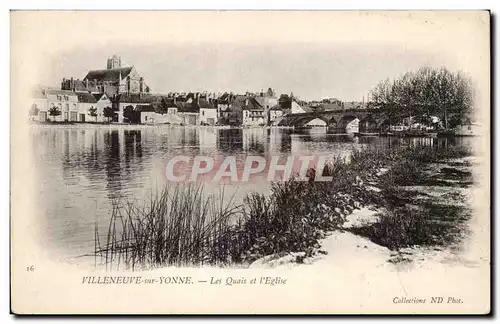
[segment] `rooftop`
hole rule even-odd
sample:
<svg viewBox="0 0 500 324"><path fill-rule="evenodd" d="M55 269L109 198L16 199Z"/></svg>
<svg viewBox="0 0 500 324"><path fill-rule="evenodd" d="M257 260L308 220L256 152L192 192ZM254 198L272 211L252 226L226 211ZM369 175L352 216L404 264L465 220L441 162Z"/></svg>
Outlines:
<svg viewBox="0 0 500 324"><path fill-rule="evenodd" d="M95 93L93 94L92 94L96 100L97 101L98 101L106 94L102 93Z"/></svg>
<svg viewBox="0 0 500 324"><path fill-rule="evenodd" d="M152 94L120 94L119 97L119 101L123 103L151 103L159 101L164 97L162 95Z"/></svg>
<svg viewBox="0 0 500 324"><path fill-rule="evenodd" d="M120 73L122 79L130 74L133 68L134 67L126 67L122 68L109 69L99 70L93 70L88 72L84 79L86 79L90 81L94 80L101 81L120 81Z"/></svg>
<svg viewBox="0 0 500 324"><path fill-rule="evenodd" d="M74 93L76 94L78 98L78 102L87 103L96 103L97 101L95 97L91 93L87 92L78 92Z"/></svg>
<svg viewBox="0 0 500 324"><path fill-rule="evenodd" d="M45 91L47 95L68 95L75 96L76 94L76 93L70 90L66 90L52 89L46 89Z"/></svg>

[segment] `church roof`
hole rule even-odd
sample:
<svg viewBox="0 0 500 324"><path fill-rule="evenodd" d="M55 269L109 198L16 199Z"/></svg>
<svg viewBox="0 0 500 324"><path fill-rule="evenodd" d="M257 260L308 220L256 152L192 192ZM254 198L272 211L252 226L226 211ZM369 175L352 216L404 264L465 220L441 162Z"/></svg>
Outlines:
<svg viewBox="0 0 500 324"><path fill-rule="evenodd" d="M125 67L123 68L108 69L102 70L97 70L89 71L87 75L85 76L84 80L87 79L90 81L94 80L94 79L98 81L120 81L119 77L121 72L121 75L122 79L129 75L134 67Z"/></svg>

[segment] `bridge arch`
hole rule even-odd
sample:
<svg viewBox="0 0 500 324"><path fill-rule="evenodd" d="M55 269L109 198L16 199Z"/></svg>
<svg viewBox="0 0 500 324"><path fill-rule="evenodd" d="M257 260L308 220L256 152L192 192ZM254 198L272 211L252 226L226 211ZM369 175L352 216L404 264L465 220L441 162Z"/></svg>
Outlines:
<svg viewBox="0 0 500 324"><path fill-rule="evenodd" d="M360 127L364 131L375 129L380 129L381 124L387 117L384 111L372 109L351 109L347 110L338 110L320 111L290 114L283 116L278 125L285 126L291 126L300 127L305 125L311 121L318 118L326 123L330 132L332 131L336 133L356 132L360 131Z"/></svg>
<svg viewBox="0 0 500 324"><path fill-rule="evenodd" d="M365 119L360 120L359 125L359 132L372 132L377 131L380 129L379 124L380 124L373 116L369 115L364 118Z"/></svg>
<svg viewBox="0 0 500 324"><path fill-rule="evenodd" d="M335 132L338 133L351 133L358 132L359 130L359 119L356 115L352 114L347 114L349 115L343 115L336 123L336 127Z"/></svg>
<svg viewBox="0 0 500 324"><path fill-rule="evenodd" d="M322 115L311 115L307 114L309 115L293 115L287 119L283 119L279 124L281 126L287 126L302 127L309 123L310 122L316 119L318 119L324 122L327 126L330 118L328 116Z"/></svg>
<svg viewBox="0 0 500 324"><path fill-rule="evenodd" d="M327 126L329 130L332 129L336 129L338 124L337 120L333 117L329 118L329 119L327 123Z"/></svg>

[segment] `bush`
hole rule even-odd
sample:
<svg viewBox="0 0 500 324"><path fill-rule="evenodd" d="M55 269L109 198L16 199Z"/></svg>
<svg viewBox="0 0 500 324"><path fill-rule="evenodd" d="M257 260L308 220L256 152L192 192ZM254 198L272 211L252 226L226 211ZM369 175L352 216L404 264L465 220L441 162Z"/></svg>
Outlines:
<svg viewBox="0 0 500 324"><path fill-rule="evenodd" d="M419 208L399 207L378 215L379 219L378 222L373 224L351 229L353 233L366 237L375 243L386 247L392 250L415 246L442 246L455 243L461 237L465 230L464 225L466 221L470 218L470 210L461 208L456 206L445 206L431 203L425 204Z"/></svg>
<svg viewBox="0 0 500 324"><path fill-rule="evenodd" d="M415 245L437 244L450 227L447 223L443 227L432 217L436 209L417 210L406 207L409 198L397 186L419 183L424 180L423 166L430 162L469 155L471 150L452 147L448 150L440 151L435 148L401 147L390 150L370 149L353 152L349 159L336 158L323 169L323 176L333 176L333 182L295 181L273 183L269 197L254 192L247 196L242 206L235 206L230 202L225 204L223 193L218 197L204 195L202 187L193 185L168 187L151 197L149 204L141 207L130 201L113 209L108 228L105 244L101 247L99 234L96 228L96 253L106 265L118 267L122 265L128 268L173 265L214 265L248 263L265 256L282 252L304 252L307 257L316 252L327 232L339 228L353 210L364 205L375 204L389 209L387 214L381 215L378 223L353 229L353 232L367 237L376 243L394 249ZM367 188L366 182L382 188L380 193ZM312 169L307 173L312 179L317 170ZM389 169L384 175L380 171L381 167Z"/></svg>
<svg viewBox="0 0 500 324"><path fill-rule="evenodd" d="M378 222L371 225L352 229L352 232L366 237L375 243L386 247L392 250L408 247L415 245L423 245L432 243L433 235L433 229L431 224L422 212L414 209L407 208L405 209L399 209L380 214Z"/></svg>

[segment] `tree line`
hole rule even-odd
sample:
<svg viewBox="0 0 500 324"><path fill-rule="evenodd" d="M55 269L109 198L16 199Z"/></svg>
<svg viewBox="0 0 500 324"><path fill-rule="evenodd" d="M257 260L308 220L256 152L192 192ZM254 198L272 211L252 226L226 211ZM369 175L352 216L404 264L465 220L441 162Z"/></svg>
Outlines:
<svg viewBox="0 0 500 324"><path fill-rule="evenodd" d="M386 79L378 83L371 92L371 103L372 107L386 110L391 123L399 123L406 117L411 121L430 124L433 116L440 118L445 128L452 128L464 122L469 116L473 106L474 93L471 80L464 74L460 72L451 72L445 68L437 69L425 67L415 71L408 72L393 80Z"/></svg>

